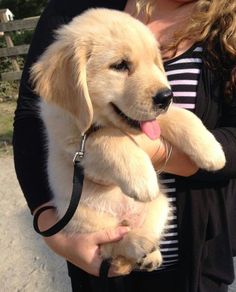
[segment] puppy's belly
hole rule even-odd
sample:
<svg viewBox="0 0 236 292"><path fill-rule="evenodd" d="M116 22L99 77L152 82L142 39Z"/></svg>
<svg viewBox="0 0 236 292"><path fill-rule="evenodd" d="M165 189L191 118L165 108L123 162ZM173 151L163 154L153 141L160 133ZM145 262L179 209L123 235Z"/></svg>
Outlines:
<svg viewBox="0 0 236 292"><path fill-rule="evenodd" d="M81 205L91 210L94 210L98 216L100 215L102 216L106 214L110 217L113 217L117 223L117 225L128 225L132 228L136 228L141 226L145 218L147 208L147 204L140 202L138 202L131 198L123 194L119 187L114 187L100 186L97 188L95 184L88 183L87 187L85 182L83 193L81 199ZM99 220L99 216L97 219Z"/></svg>

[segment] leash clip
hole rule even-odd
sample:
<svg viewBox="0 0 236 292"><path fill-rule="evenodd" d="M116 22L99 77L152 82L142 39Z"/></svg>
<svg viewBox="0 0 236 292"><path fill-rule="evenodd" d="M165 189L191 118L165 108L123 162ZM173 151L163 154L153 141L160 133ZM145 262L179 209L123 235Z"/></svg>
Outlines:
<svg viewBox="0 0 236 292"><path fill-rule="evenodd" d="M85 149L85 144L87 136L86 134L82 134L81 137L80 146L79 151L76 152L73 158L73 164L74 164L78 161L82 161L80 160L84 157Z"/></svg>

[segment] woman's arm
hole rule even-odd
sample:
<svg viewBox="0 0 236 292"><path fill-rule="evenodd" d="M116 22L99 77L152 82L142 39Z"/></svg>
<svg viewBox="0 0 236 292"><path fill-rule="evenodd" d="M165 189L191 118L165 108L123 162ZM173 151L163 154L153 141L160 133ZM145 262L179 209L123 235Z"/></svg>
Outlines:
<svg viewBox="0 0 236 292"><path fill-rule="evenodd" d="M124 226L120 226L114 229L104 230L98 232L87 234L68 234L63 231L61 231L54 235L50 237L44 237L45 242L54 252L90 274L97 276L99 275L99 271L102 260L99 250L99 246L102 244L111 242L119 240L129 231L129 228ZM55 211L51 209L45 211L39 216L38 223L39 229L42 231L48 229L56 223L58 219ZM117 276L111 266L108 276L110 277ZM48 206L52 205L52 201L42 205L35 209L34 215L38 209L44 206Z"/></svg>

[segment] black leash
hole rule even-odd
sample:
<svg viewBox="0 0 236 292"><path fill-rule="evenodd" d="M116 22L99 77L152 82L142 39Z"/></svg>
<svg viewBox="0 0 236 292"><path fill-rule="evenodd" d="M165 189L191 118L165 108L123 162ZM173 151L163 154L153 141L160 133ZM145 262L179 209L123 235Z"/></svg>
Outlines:
<svg viewBox="0 0 236 292"><path fill-rule="evenodd" d="M78 207L82 192L83 186L84 176L84 172L83 168L80 163L80 162L84 155L84 151L87 134L83 134L81 139L80 150L76 152L73 160L74 165L73 184L71 199L67 210L63 217L54 225L48 229L41 232L38 225L38 219L41 213L49 209L57 209L53 206L45 206L41 208L35 213L33 223L34 228L36 232L45 237L49 237L54 235L63 229L67 225L74 215ZM101 265L99 272L99 277L101 281L102 292L109 292L108 281L108 272L110 267L110 263L108 260L104 260Z"/></svg>
<svg viewBox="0 0 236 292"><path fill-rule="evenodd" d="M41 208L35 213L33 223L34 228L36 232L45 237L49 237L54 235L63 229L69 222L72 218L76 211L81 197L83 185L84 177L84 172L80 162L84 155L85 147L85 143L87 136L85 133L82 137L80 145L80 151L76 152L73 159L74 167L73 182L73 186L72 193L69 205L67 210L63 217L54 225L47 230L41 232L38 226L38 219L41 213L48 209L57 209L53 206L46 206Z"/></svg>
<svg viewBox="0 0 236 292"><path fill-rule="evenodd" d="M53 206L46 206L41 208L35 213L33 223L34 228L36 232L45 237L49 237L54 235L63 229L69 222L72 218L75 213L79 203L81 196L83 186L84 174L83 168L81 167L80 162L81 161L75 161L74 164L73 186L73 188L70 202L67 210L63 217L54 225L48 229L44 231L40 231L39 227L38 226L38 219L41 213L48 209L57 209Z"/></svg>

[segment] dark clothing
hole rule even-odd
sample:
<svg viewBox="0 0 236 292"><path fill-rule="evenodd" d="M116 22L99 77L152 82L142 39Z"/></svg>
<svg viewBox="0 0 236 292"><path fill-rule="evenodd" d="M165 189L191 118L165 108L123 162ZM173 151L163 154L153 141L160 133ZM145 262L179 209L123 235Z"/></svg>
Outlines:
<svg viewBox="0 0 236 292"><path fill-rule="evenodd" d="M132 273L127 276L123 277L109 278L105 281L93 276L88 274L69 263L68 264L68 268L73 292L105 292L109 291L116 292L142 292L146 291L151 292L151 291L170 292L182 292L179 287L181 287L180 282L182 278L180 277L181 271L179 270L170 270L163 272L151 272L153 273L146 272ZM227 285L219 281L212 280L211 278L204 276L202 278L202 285L199 291L204 292L227 292L228 290Z"/></svg>
<svg viewBox="0 0 236 292"><path fill-rule="evenodd" d="M104 282L100 279L91 275L89 275L76 267L68 263L69 274L71 278L72 288L73 292L77 292L81 291L86 292L106 292L104 286L108 287L108 291L117 292L138 292L151 291L157 287L160 292L176 292L176 285L178 281L178 275L176 271L169 270L164 273L160 272L156 272L150 273L146 272L132 273L128 276L111 278Z"/></svg>
<svg viewBox="0 0 236 292"><path fill-rule="evenodd" d="M179 232L180 259L178 273L178 288L172 291L191 292L221 292L224 285L233 282L233 268L232 255L236 255L236 229L234 225L236 217L236 95L230 102L226 101L223 95L224 82L220 72L214 72L203 65L198 87L195 113L203 122L221 144L226 155L227 163L223 169L214 173L200 170L193 176L186 178L176 176L177 190L177 208ZM39 97L34 94L28 79L30 66L53 40L52 31L62 24L67 23L75 16L90 7L105 7L123 10L126 4L126 0L89 0L83 1L61 0L50 1L39 22L27 59L21 83L19 99L15 117L13 142L16 172L26 199L31 210L50 200L52 195L47 178L46 167L47 155L45 138L43 132L43 124L38 114L37 105Z"/></svg>

